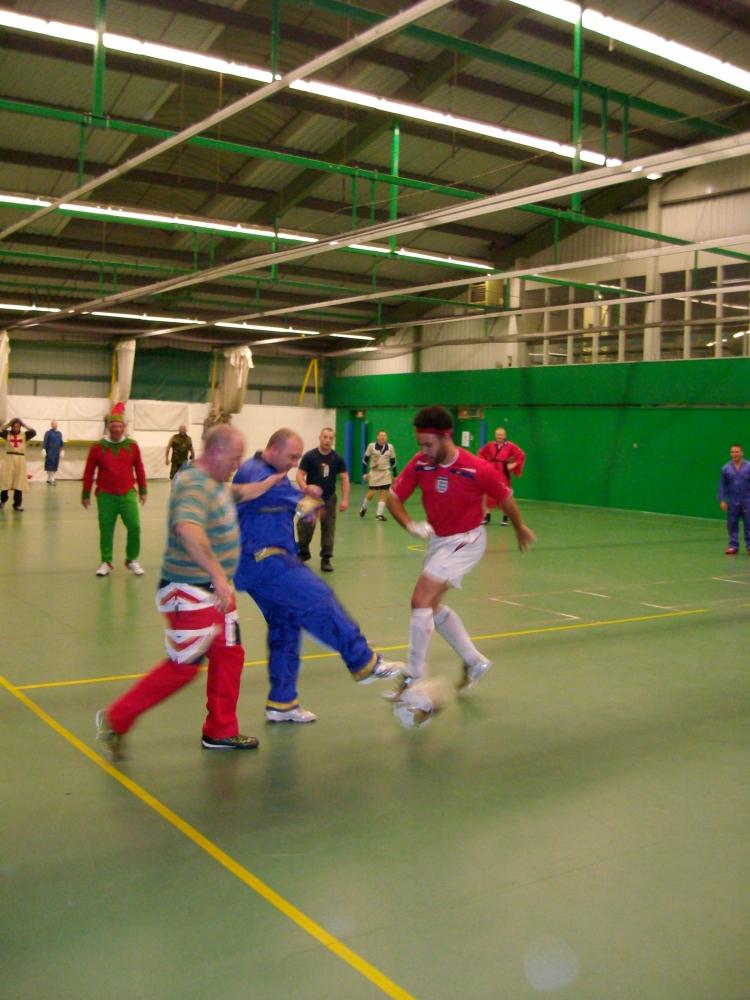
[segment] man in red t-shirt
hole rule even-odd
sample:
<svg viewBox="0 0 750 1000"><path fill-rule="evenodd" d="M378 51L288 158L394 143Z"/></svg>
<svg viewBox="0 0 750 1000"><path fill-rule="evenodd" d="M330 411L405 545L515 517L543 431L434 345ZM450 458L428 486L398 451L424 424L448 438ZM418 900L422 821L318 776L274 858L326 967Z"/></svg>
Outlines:
<svg viewBox="0 0 750 1000"><path fill-rule="evenodd" d="M520 477L522 472L526 456L524 451L517 445L507 439L507 433L504 427L499 427L495 430L494 441L485 444L478 453L479 457L493 465L505 483L509 487L511 474ZM486 498L487 512L483 520L485 524L490 522L490 511L498 505L492 496ZM505 526L508 522L507 515L502 515L501 524Z"/></svg>
<svg viewBox="0 0 750 1000"><path fill-rule="evenodd" d="M488 463L457 446L452 439L452 418L445 408L434 406L421 409L413 421L420 450L409 462L392 486L386 503L394 519L413 535L427 541L427 554L413 593L406 686L414 679L424 677L427 650L434 628L454 648L463 661L463 675L458 685L460 691L469 690L492 664L473 645L459 616L441 601L449 587L460 587L462 579L481 559L486 548L487 536L483 525L483 496L493 497L509 516L515 530L520 551L524 552L535 539L535 535L524 523L511 491ZM421 490L427 521L413 522L403 505L417 487Z"/></svg>

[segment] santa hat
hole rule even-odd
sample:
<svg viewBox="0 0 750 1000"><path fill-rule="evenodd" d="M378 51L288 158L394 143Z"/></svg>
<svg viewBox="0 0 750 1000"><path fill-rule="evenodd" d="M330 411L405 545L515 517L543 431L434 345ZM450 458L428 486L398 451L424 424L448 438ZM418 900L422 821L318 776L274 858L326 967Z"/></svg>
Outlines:
<svg viewBox="0 0 750 1000"><path fill-rule="evenodd" d="M108 418L108 424L114 421L118 421L122 423L126 423L125 412L125 402L118 402L113 405Z"/></svg>

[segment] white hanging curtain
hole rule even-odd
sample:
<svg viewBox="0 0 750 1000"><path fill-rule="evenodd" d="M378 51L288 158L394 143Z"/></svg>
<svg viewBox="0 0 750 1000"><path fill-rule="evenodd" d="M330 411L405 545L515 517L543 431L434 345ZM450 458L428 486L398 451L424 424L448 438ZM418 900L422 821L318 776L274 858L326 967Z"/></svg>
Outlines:
<svg viewBox="0 0 750 1000"><path fill-rule="evenodd" d="M240 412L244 404L247 381L249 372L253 367L252 353L248 346L244 346L224 351L225 360L224 364L223 381L218 394L220 409L227 415Z"/></svg>
<svg viewBox="0 0 750 1000"><path fill-rule="evenodd" d="M9 336L5 330L0 335L0 422L4 422L7 418L7 391L9 367L9 358L11 350Z"/></svg>
<svg viewBox="0 0 750 1000"><path fill-rule="evenodd" d="M136 348L136 340L118 342L115 347L116 367L116 377L113 382L112 391L112 403L129 401L130 396Z"/></svg>

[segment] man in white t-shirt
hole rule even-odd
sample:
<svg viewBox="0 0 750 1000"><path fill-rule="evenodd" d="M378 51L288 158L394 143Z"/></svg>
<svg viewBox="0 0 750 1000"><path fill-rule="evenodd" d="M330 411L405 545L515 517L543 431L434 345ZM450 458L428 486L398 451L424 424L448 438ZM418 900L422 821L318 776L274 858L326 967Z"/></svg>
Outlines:
<svg viewBox="0 0 750 1000"><path fill-rule="evenodd" d="M387 492L397 474L396 463L396 454L393 445L389 443L386 431L382 430L377 433L376 440L368 445L363 456L363 479L368 485L368 491L362 502L359 512L360 518L364 518L368 507L376 492L378 492L378 501L376 509L376 521L386 521L384 513Z"/></svg>

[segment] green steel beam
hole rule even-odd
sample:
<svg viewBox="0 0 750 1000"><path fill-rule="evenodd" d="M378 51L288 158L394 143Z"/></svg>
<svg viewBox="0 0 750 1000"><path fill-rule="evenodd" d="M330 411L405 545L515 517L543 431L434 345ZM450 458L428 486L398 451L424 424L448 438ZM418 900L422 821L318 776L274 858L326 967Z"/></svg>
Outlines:
<svg viewBox="0 0 750 1000"><path fill-rule="evenodd" d="M393 99L414 103L424 102L435 89L450 80L456 71L458 62L466 61L468 57L441 51L406 82L400 86L389 96ZM358 156L375 141L380 139L388 129L388 121L382 114L372 111L323 153L329 159L338 162L350 160ZM304 200L319 181L319 177L312 172L302 170L270 202L251 217L252 222L267 223L275 211L288 209ZM495 42L523 15L519 7L508 11L502 6L496 5L486 9L470 29L472 36L482 40Z"/></svg>
<svg viewBox="0 0 750 1000"><path fill-rule="evenodd" d="M196 135L187 144L247 157L279 161L325 172L369 180L372 187L377 183L405 187L464 200L474 200L485 197L485 193L357 168L294 154L287 154L252 146ZM176 132L139 123L134 123L108 117L100 120L93 119L90 114L14 100L0 99L0 111L38 117L83 126L90 126L137 135L159 140L172 136ZM669 235L615 223L595 216L580 214L568 210L530 204L520 206L518 210L584 226L589 226L679 245L689 242ZM747 256L736 251L722 250L723 255L746 261ZM133 221L137 226L147 223ZM359 254L365 251L347 251Z"/></svg>
<svg viewBox="0 0 750 1000"><path fill-rule="evenodd" d="M573 92L573 108L572 141L575 152L572 165L574 175L581 172L582 124L582 84L583 62L583 28L582 24L583 10L580 9L578 19L574 26L574 51L573 55L574 75L576 79L576 86ZM580 192L575 192L571 199L571 207L574 212L582 212L582 196Z"/></svg>
<svg viewBox="0 0 750 1000"><path fill-rule="evenodd" d="M76 267L95 269L101 274L108 271L115 273L119 271L153 272L174 275L193 273L193 269L163 265L85 258L55 254L10 250L0 246L0 258L16 259L31 262L75 265ZM228 284L247 285L272 285L281 290L327 293L335 295L351 294L355 289L350 285L337 285L314 281L298 281L290 278L274 280L272 276L257 275L251 276L237 275L225 279ZM453 305L455 300L434 296L415 295L409 294L399 295L395 293L393 297L401 301L427 302L436 305ZM469 308L478 311L487 311L490 307L472 303ZM33 283L15 282L15 287L31 287ZM231 307L236 309L236 303L232 303Z"/></svg>
<svg viewBox="0 0 750 1000"><path fill-rule="evenodd" d="M233 154L249 158L263 159L290 164L327 173L368 180L372 182L399 186L455 198L471 200L487 195L455 188L449 185L442 185L336 163L296 154L291 154L203 136L197 136L188 140L186 144L209 150ZM160 141L175 136L175 131L117 119L107 116L101 122L93 121L90 114L0 98L0 111L15 113L136 135Z"/></svg>
<svg viewBox="0 0 750 1000"><path fill-rule="evenodd" d="M106 30L106 14L107 0L96 0L96 13L95 18L96 40L94 51L92 115L96 118L102 118L104 111L104 84L105 62L105 50L103 42L103 35Z"/></svg>
<svg viewBox="0 0 750 1000"><path fill-rule="evenodd" d="M396 177L399 173L400 137L400 127L398 122L394 122L392 129L391 164L390 174ZM396 221L398 217L398 185L392 185L390 189L389 208L389 217L390 221ZM392 253L395 253L397 246L396 237L389 238L389 245Z"/></svg>
<svg viewBox="0 0 750 1000"><path fill-rule="evenodd" d="M273 0L272 9L271 48L271 56L270 60L272 73L275 77L278 71L280 32L280 0Z"/></svg>
<svg viewBox="0 0 750 1000"><path fill-rule="evenodd" d="M648 293L629 289L623 289L591 282L580 282L568 279L562 279L540 275L529 274L524 276L524 280L537 283L576 288L584 290L597 291L610 295L619 295L625 297L632 297L636 295L644 295ZM570 306L576 306L580 303L569 303ZM594 300L598 303L603 303L605 300ZM580 305L590 304L583 302Z"/></svg>
<svg viewBox="0 0 750 1000"><path fill-rule="evenodd" d="M373 184L378 183L409 188L469 201L486 197L486 193L445 185L333 163L295 154L288 154L218 139L194 137L187 144L248 157L278 161L325 172L369 180ZM0 111L22 114L80 125L93 125L113 131L120 131L160 140L175 135L173 131L107 117L100 123L93 122L89 114L0 98ZM678 243L685 242L665 235L626 226L588 215L579 215L568 210L545 206L521 205L518 210L628 234Z"/></svg>
<svg viewBox="0 0 750 1000"><path fill-rule="evenodd" d="M539 77L555 84L575 90L578 85L575 76L504 53L499 52L483 45L411 24L400 35L411 37L444 50L451 49L471 58L500 65L521 73ZM734 130L720 124L694 116L687 116L681 111L585 80L581 80L581 90L599 99L606 98L617 103L629 102L630 107L652 116L689 125L697 130L717 135L733 134ZM370 25L385 20L385 16L368 9L337 0L284 0L289 4L323 9Z"/></svg>

